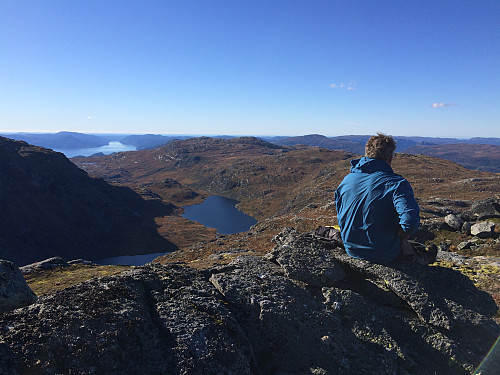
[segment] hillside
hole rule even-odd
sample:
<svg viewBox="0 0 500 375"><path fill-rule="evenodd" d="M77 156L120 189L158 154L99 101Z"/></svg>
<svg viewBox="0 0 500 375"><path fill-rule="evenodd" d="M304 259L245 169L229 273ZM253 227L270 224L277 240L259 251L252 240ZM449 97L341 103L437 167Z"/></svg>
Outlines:
<svg viewBox="0 0 500 375"><path fill-rule="evenodd" d="M145 201L136 193L127 187L110 185L100 178L92 178L68 160L63 154L22 142L0 137L0 208L2 213L0 220L0 259L12 260L19 265L30 263L58 255L69 259L84 258L93 260L111 256L159 252L176 248L169 241L158 235L153 217L172 213L173 207L157 201Z"/></svg>
<svg viewBox="0 0 500 375"><path fill-rule="evenodd" d="M500 147L500 138L477 138L465 139L426 137L395 136L394 138L397 144L397 152L411 153L438 157L455 162L465 167L470 169L487 171L496 173L500 170L498 165L500 165L498 156ZM315 146L335 150L342 150L359 154L364 154L364 146L370 136L366 135L353 135L330 137L326 137L322 135L314 134L294 137L278 137L268 138L267 140L275 144L288 146L301 145Z"/></svg>
<svg viewBox="0 0 500 375"><path fill-rule="evenodd" d="M120 153L108 156L72 159L72 161L92 175L97 175L111 182L131 187L145 197L159 196L165 201L181 206L200 202L208 194L217 194L239 200L241 210L259 220L259 236L227 236L235 240L220 239L217 243L226 243L230 247L241 241L240 246L256 247L266 252L271 245L270 239L285 226L293 226L302 231L314 230L318 225L327 225L336 222L333 192L342 179L349 172L350 160L357 156L349 152L302 146L290 147L276 145L251 137L224 140L203 137L174 142L160 149ZM489 198L500 194L500 176L486 172L472 171L449 161L427 156L407 154L397 154L393 165L396 173L401 174L411 182L425 218L443 217L450 212L460 212L468 208L473 200ZM178 216L169 215L155 218L160 233L182 249L201 241L208 241L215 238L214 231Z"/></svg>
<svg viewBox="0 0 500 375"><path fill-rule="evenodd" d="M312 147L291 147L279 146L250 137L225 140L204 137L174 142L160 149L121 153L100 157L71 159L79 166L88 172L113 182L138 188L170 178L195 190L226 196L241 201L240 208L258 219L264 219L277 215L290 213L297 214L306 210L331 214L334 189L348 172L350 165L349 160L357 156L351 153ZM412 183L416 196L424 206L431 197L452 200L468 201L493 196L500 193L500 176L486 172L472 171L449 161L421 155L397 154L393 164L395 172L401 174ZM162 197L166 200L170 197L164 192Z"/></svg>
<svg viewBox="0 0 500 375"><path fill-rule="evenodd" d="M144 134L140 135L130 135L120 139L120 142L124 144L136 146L138 150L147 149L157 148L169 143L174 140L184 139L190 137L182 136L167 136L155 134Z"/></svg>
<svg viewBox="0 0 500 375"><path fill-rule="evenodd" d="M317 134L312 134L308 135L293 137L276 137L268 139L269 142L284 146L289 146L302 145L313 146L335 150L342 150L358 154L364 154L364 145L366 141L364 143L338 137L328 137Z"/></svg>
<svg viewBox="0 0 500 375"><path fill-rule="evenodd" d="M447 144L445 145L418 145L407 148L406 152L414 154L429 155L455 162L467 168L493 172L496 173L500 173L500 145L488 144Z"/></svg>

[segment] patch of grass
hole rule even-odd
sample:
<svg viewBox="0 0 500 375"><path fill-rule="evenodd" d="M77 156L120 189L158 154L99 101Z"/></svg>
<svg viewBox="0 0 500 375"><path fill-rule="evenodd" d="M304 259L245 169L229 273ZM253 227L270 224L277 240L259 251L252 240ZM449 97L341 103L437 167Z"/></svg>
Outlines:
<svg viewBox="0 0 500 375"><path fill-rule="evenodd" d="M26 281L35 294L39 296L47 295L88 280L92 278L113 275L131 268L127 266L114 266L84 265L76 264L65 267L59 267L55 269L38 271L25 276Z"/></svg>
<svg viewBox="0 0 500 375"><path fill-rule="evenodd" d="M451 241L453 245L456 245L461 242L467 240L467 235L458 232L445 230L435 231L436 238L431 242L437 244L438 244L445 241Z"/></svg>

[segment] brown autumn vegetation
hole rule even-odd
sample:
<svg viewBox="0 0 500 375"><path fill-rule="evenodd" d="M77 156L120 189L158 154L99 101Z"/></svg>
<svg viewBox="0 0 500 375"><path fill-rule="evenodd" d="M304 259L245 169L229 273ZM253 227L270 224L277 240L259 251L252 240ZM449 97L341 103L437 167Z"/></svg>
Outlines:
<svg viewBox="0 0 500 375"><path fill-rule="evenodd" d="M181 206L200 202L206 195L215 194L239 200L239 209L258 219L259 236L236 235L224 236L226 243L230 237L233 247L243 240L248 248L265 251L271 247L270 238L283 227L292 226L305 231L314 229L318 225L335 224L334 190L349 170L351 159L358 156L349 152L302 146L287 147L274 145L256 138L245 137L226 140L203 137L174 142L158 149L127 152L106 156L71 159L81 168L110 182L131 187L146 198L158 199ZM428 218L445 215L447 209L458 211L466 209L473 200L491 197L500 193L500 176L494 173L473 171L449 161L424 155L398 154L393 163L394 170L409 180L422 209L422 216ZM202 240L217 243L215 232L176 216L156 217L160 233L181 248L185 248ZM177 209L176 215L180 214L183 210Z"/></svg>

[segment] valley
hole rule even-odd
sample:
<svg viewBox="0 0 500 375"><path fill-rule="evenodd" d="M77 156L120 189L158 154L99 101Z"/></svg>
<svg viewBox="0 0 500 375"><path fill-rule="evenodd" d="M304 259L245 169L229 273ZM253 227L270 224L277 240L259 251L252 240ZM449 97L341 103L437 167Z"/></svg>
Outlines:
<svg viewBox="0 0 500 375"><path fill-rule="evenodd" d="M252 137L225 139L203 137L177 141L158 149L127 152L106 156L71 159L74 163L92 175L99 176L111 183L130 187L147 199L160 199L178 207L198 203L212 193L240 201L238 208L258 220L259 236L234 235L225 237L224 242L248 241L251 248L267 251L272 245L268 240L285 226L293 226L303 231L312 231L319 225L336 224L333 191L348 172L351 159L358 155L349 152L302 146L280 146ZM451 211L461 212L468 208L472 201L500 195L500 176L496 174L469 170L455 163L429 156L398 153L393 163L394 170L408 179L412 186L422 211L422 217L428 219L443 217ZM215 241L214 231L201 228L199 224L187 221L178 215L155 218L160 233L182 249L202 241Z"/></svg>

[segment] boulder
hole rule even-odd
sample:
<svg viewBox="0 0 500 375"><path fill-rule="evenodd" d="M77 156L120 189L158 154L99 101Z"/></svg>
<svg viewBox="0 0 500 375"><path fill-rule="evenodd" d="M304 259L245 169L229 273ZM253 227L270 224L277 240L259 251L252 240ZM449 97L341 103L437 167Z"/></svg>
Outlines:
<svg viewBox="0 0 500 375"><path fill-rule="evenodd" d="M181 264L163 266L155 264L139 267L118 275L94 279L39 299L34 305L0 315L0 373L18 374L165 374L359 374L470 374L477 368L499 335L500 329L491 318L498 310L492 297L478 290L467 277L450 269L409 264L381 265L351 258L340 248L332 248L309 235L301 235L290 229L276 240L277 246L267 258L245 255L226 265L198 271Z"/></svg>
<svg viewBox="0 0 500 375"><path fill-rule="evenodd" d="M37 296L33 292L28 286L19 269L14 263L4 260L0 260L0 314L9 311L32 304L37 300Z"/></svg>
<svg viewBox="0 0 500 375"><path fill-rule="evenodd" d="M280 265L285 272L285 275L291 279L303 281L310 285L319 287L326 286L332 286L345 277L345 273L343 269L331 253L324 251L323 247L306 247L300 252L294 247L285 244L280 247L278 252L271 252L267 255L267 259L275 261ZM321 239L316 239L316 241L321 242ZM325 247L329 244L325 242ZM303 237L308 239L308 236Z"/></svg>
<svg viewBox="0 0 500 375"><path fill-rule="evenodd" d="M450 214L446 216L444 220L445 222L452 230L457 231L461 230L463 223L462 219L460 219L457 215L451 214Z"/></svg>
<svg viewBox="0 0 500 375"><path fill-rule="evenodd" d="M53 269L59 267L67 267L68 263L64 259L60 257L53 257L34 263L24 266L20 267L20 270L23 275L27 275L36 271Z"/></svg>
<svg viewBox="0 0 500 375"><path fill-rule="evenodd" d="M471 234L471 228L473 224L470 222L467 221L463 223L461 230L462 233L469 235Z"/></svg>
<svg viewBox="0 0 500 375"><path fill-rule="evenodd" d="M471 226L471 234L480 238L489 238L493 236L494 234L495 223L487 221L483 221L485 222L480 222L475 224Z"/></svg>
<svg viewBox="0 0 500 375"><path fill-rule="evenodd" d="M496 197L494 198L490 198L474 202L469 210L465 212L465 214L477 220L482 220L490 218L500 217L500 197Z"/></svg>

